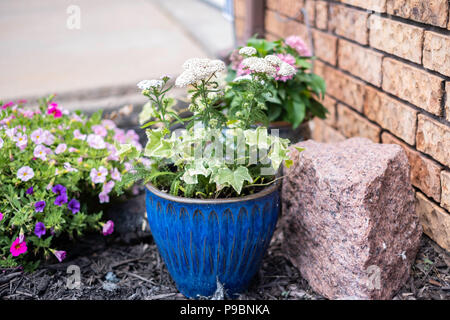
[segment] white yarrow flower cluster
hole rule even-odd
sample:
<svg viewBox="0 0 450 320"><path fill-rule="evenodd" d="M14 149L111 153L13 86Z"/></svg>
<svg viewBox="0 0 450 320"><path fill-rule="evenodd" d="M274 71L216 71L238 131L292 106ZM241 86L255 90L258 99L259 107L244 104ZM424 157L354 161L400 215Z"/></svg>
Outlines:
<svg viewBox="0 0 450 320"><path fill-rule="evenodd" d="M294 67L289 64L285 62L282 62L278 71L278 75L280 75L284 77L287 77L295 75L297 71L296 70Z"/></svg>
<svg viewBox="0 0 450 320"><path fill-rule="evenodd" d="M269 76L273 77L276 75L277 71L275 67L269 62L263 58L255 57L248 57L250 58L246 58L242 61L242 65L253 73L264 73L268 75Z"/></svg>
<svg viewBox="0 0 450 320"><path fill-rule="evenodd" d="M268 55L263 58L267 61L267 62L276 67L280 66L283 62L280 58L274 55Z"/></svg>
<svg viewBox="0 0 450 320"><path fill-rule="evenodd" d="M141 80L137 85L139 89L143 90L147 90L151 88L157 89L161 89L164 85L164 81L160 80Z"/></svg>
<svg viewBox="0 0 450 320"><path fill-rule="evenodd" d="M252 56L256 55L257 51L255 48L251 47L244 47L239 50L239 54L245 56Z"/></svg>
<svg viewBox="0 0 450 320"><path fill-rule="evenodd" d="M189 85L194 84L202 80L206 80L216 73L225 70L225 63L219 60L215 60L196 58L192 58L194 59L189 59L182 65L185 70L176 80L174 84L178 87L185 87Z"/></svg>

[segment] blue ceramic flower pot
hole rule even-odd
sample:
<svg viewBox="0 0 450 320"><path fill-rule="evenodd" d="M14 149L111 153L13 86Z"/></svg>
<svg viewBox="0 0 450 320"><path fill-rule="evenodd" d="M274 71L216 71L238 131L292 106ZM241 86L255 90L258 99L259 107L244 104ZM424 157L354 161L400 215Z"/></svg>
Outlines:
<svg viewBox="0 0 450 320"><path fill-rule="evenodd" d="M276 225L280 206L279 199L278 185L275 184L254 195L239 198L210 200L192 199L172 196L158 190L151 185L147 185L146 196L146 202L148 221L153 237L171 275L181 293L190 298L204 297L211 296L217 289L217 280L223 285L227 293L231 295L244 291L259 268L263 257L268 247Z"/></svg>

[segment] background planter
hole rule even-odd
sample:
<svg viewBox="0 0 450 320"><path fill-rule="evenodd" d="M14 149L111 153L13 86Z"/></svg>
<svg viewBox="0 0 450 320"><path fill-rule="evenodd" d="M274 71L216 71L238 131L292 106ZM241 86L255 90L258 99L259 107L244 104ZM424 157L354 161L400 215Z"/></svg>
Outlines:
<svg viewBox="0 0 450 320"><path fill-rule="evenodd" d="M256 194L240 198L211 200L191 199L171 196L156 189L152 185L147 185L146 196L147 216L153 237L171 275L181 293L190 298L213 295L217 286L217 280L224 285L226 292L230 295L241 292L246 288L258 269L269 244L277 221L279 209L279 199L278 184L275 184Z"/></svg>
<svg viewBox="0 0 450 320"><path fill-rule="evenodd" d="M278 129L279 131L279 137L284 138L290 140L292 144L302 141L306 140L311 139L311 133L309 125L309 121L305 122L300 125L295 129L292 128L292 124L288 122L284 121L276 121L269 124L269 130Z"/></svg>

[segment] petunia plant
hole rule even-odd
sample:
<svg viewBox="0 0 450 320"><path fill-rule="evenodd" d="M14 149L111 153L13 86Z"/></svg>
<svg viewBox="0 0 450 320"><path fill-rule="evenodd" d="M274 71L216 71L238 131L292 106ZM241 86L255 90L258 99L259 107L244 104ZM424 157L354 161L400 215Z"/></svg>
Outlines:
<svg viewBox="0 0 450 320"><path fill-rule="evenodd" d="M325 119L327 111L321 102L325 93L325 83L323 79L311 71L313 57L308 47L299 36L290 36L285 39L274 41L268 41L264 39L251 38L247 41L247 46L254 48L254 56L261 57L268 55L273 55L291 67L296 71L288 75L283 74L283 68L277 67L276 74L270 78L267 87L271 94L270 98L265 100L265 112L270 122L283 121L291 123L294 129L304 122L309 120L316 116ZM245 62L245 58L240 49L235 49L230 56L231 63L228 68L228 85L234 90L228 90L224 98L228 107L233 114L244 103L246 89L237 80L254 72L248 68Z"/></svg>
<svg viewBox="0 0 450 320"><path fill-rule="evenodd" d="M116 195L115 185L127 171L132 170L133 162L120 162L114 142L128 143L138 150L142 149L137 135L133 130L125 131L119 128L110 120L102 119L100 111L89 118L78 112L70 112L62 108L50 98L41 99L38 107L26 107L23 101L0 104L0 267L9 267L24 266L30 268L35 267L42 257L54 256L61 262L66 256L65 248L57 248L58 244L55 240L58 236L65 235L72 237L83 234L87 229L102 229L103 234L107 235L113 232L114 225L113 221L101 222L101 204L109 202L111 196Z"/></svg>
<svg viewBox="0 0 450 320"><path fill-rule="evenodd" d="M291 162L288 153L289 141L269 132L267 128L256 124L267 122L264 116L265 102L272 96L268 85L279 69L283 76L292 76L297 70L273 55L256 58L256 48L249 47L241 49L246 68L253 71L248 75L236 80L242 85L243 103L231 113L223 112L222 97L233 88L220 87L218 74L226 69L223 61L197 58L187 60L183 66L183 71L174 82L177 87L189 87L190 110L194 114L188 119L182 119L176 114L167 111L172 102L165 94L170 90L169 77L165 75L158 80L143 80L137 85L149 99L151 104L144 109L141 118L144 127L154 126L146 131L148 141L144 150L140 151L130 144L122 144L117 146L120 157L140 159L143 155L150 160L150 166L137 165L134 172L128 173L123 179L121 184L131 183L139 179L146 183L150 182L158 189L176 196L205 199L237 197L254 193L274 182L279 168L284 160L288 166ZM186 129L171 132L169 128L172 122L183 122Z"/></svg>

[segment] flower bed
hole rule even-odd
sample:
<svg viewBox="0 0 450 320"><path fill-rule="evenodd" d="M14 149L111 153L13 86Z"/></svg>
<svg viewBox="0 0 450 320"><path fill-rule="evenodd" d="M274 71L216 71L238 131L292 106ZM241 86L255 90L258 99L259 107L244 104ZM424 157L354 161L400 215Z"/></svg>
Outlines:
<svg viewBox="0 0 450 320"><path fill-rule="evenodd" d="M64 235L71 237L82 235L86 230L101 229L104 236L113 232L114 225L113 221L101 222L101 204L109 202L111 196L116 195L116 186L125 172L132 170L132 162L120 162L114 142L131 144L137 149L141 149L137 134L132 130L125 131L119 128L110 120L102 120L101 111L96 113L89 118L78 112L70 112L60 107L49 98L40 100L38 108L25 108L25 101L1 103L0 114L0 202L0 267L10 267L23 266L30 269L36 268L42 255L46 258L53 255L60 261L64 260L67 252L57 247L54 240L59 236Z"/></svg>

